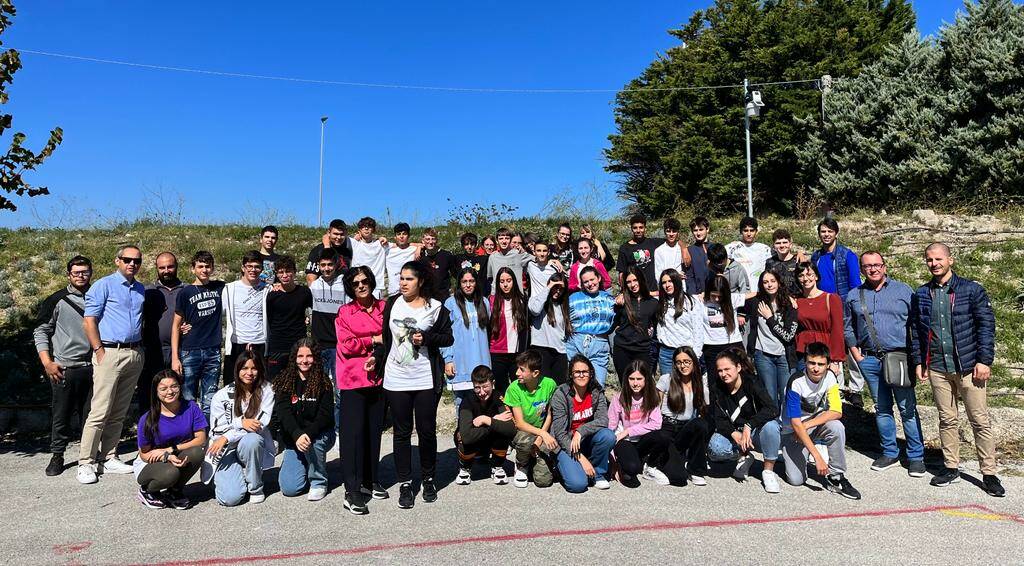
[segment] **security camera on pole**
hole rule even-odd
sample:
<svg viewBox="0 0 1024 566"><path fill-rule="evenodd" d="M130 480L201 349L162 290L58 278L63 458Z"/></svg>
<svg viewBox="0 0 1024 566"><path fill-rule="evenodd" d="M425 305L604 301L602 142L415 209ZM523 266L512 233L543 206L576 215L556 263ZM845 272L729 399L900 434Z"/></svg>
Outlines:
<svg viewBox="0 0 1024 566"><path fill-rule="evenodd" d="M765 105L762 100L762 96L760 91L749 91L749 86L748 79L744 78L744 92L745 110L744 114L746 141L747 183L747 193L748 216L754 217L753 205L752 174L751 156L750 127L750 119L759 116L762 109Z"/></svg>

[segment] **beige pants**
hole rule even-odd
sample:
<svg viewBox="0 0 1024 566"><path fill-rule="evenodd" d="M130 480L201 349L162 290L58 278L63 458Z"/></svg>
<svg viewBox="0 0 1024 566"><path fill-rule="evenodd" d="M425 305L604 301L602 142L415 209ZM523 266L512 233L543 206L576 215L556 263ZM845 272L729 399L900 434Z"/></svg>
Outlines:
<svg viewBox="0 0 1024 566"><path fill-rule="evenodd" d="M143 366L144 356L141 349L118 348L106 348L102 363L98 362L94 353L92 361L94 369L92 401L87 419L83 427L79 461L80 465L100 462L114 456L119 442L124 422Z"/></svg>
<svg viewBox="0 0 1024 566"><path fill-rule="evenodd" d="M958 398L962 400L972 427L982 474L996 475L996 450L987 403L986 382L974 382L971 373L964 374L929 371L929 378L939 415L939 434L946 468L955 469L959 467L960 457L960 444L958 414Z"/></svg>

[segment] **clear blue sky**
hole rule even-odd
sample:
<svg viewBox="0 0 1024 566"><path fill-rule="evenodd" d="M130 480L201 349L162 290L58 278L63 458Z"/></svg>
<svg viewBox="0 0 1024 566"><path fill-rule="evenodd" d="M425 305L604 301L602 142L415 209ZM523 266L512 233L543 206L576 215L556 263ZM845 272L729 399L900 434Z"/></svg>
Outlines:
<svg viewBox="0 0 1024 566"><path fill-rule="evenodd" d="M50 187L52 196L18 200L19 213L0 213L0 226L33 225L50 211L99 209L106 217L139 215L144 187L184 196L188 219L237 220L269 206L303 223L315 223L321 115L328 115L323 216L353 219L365 214L423 222L445 218L450 204L505 202L519 205L521 214L537 213L551 192L614 180L602 170L601 151L614 127L611 94L492 94L373 89L198 75L75 61L24 54L7 109L15 115L14 129L29 134L29 147L40 148L51 126L63 126L65 142L29 181ZM324 80L495 88L620 88L675 41L664 32L685 22L693 10L712 1L578 2L325 2L247 3L244 11L222 2L22 2L13 26L3 35L4 46L150 64ZM960 0L915 0L920 30L928 35L953 18Z"/></svg>

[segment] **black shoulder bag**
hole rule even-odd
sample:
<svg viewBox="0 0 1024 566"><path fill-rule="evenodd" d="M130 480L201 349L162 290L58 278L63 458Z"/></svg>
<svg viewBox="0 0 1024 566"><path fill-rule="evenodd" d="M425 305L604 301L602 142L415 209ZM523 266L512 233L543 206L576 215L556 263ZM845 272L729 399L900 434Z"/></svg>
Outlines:
<svg viewBox="0 0 1024 566"><path fill-rule="evenodd" d="M880 344L872 318L866 306L864 288L859 288L861 310L864 316L871 340L879 352L883 352L881 360L883 377L889 386L895 388L914 388L914 378L909 370L908 354L903 351L894 351L884 352Z"/></svg>

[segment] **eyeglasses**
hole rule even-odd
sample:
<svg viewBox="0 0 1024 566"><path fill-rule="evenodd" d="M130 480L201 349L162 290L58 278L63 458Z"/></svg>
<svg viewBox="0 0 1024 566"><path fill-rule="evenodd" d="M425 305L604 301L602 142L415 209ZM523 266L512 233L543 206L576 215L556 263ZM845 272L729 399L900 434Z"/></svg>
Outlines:
<svg viewBox="0 0 1024 566"><path fill-rule="evenodd" d="M573 377L581 377L590 376L591 372L588 370L574 370L571 372Z"/></svg>
<svg viewBox="0 0 1024 566"><path fill-rule="evenodd" d="M136 265L141 265L142 261L142 257L129 257L119 256L118 259L123 263L128 264L130 263Z"/></svg>
<svg viewBox="0 0 1024 566"><path fill-rule="evenodd" d="M248 264L243 266L243 269L251 271L260 270L262 270L262 265L258 264Z"/></svg>
<svg viewBox="0 0 1024 566"><path fill-rule="evenodd" d="M874 263L872 264L864 264L863 263L862 268L866 270L869 269L881 269L885 265L881 263Z"/></svg>
<svg viewBox="0 0 1024 566"><path fill-rule="evenodd" d="M681 360L678 360L674 362L676 366L691 366L693 365L693 361L689 359L685 359Z"/></svg>
<svg viewBox="0 0 1024 566"><path fill-rule="evenodd" d="M75 277L86 277L91 275L93 271L89 270L84 270L82 271L73 271L69 273L70 276Z"/></svg>

